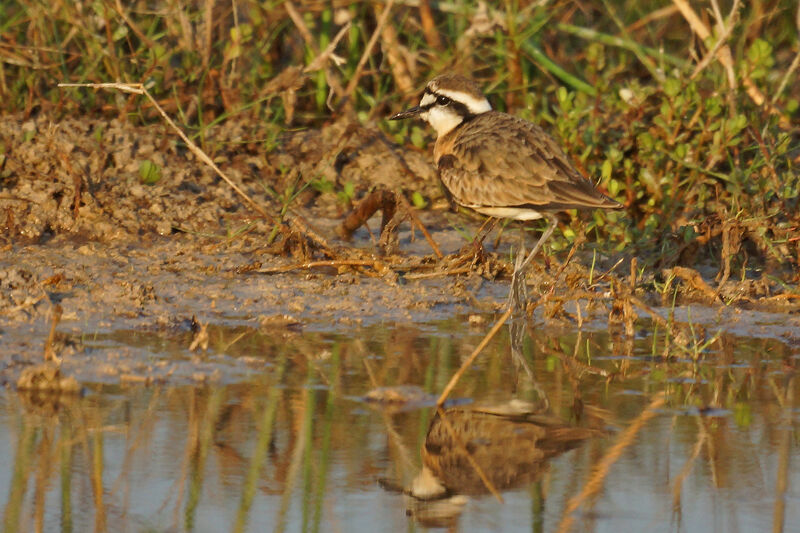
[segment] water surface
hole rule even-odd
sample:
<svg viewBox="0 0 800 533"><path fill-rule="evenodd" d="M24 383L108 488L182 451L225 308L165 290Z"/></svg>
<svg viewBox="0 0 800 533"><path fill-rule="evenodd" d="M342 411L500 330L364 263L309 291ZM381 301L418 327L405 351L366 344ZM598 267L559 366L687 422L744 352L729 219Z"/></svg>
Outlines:
<svg viewBox="0 0 800 533"><path fill-rule="evenodd" d="M446 418L454 433L442 424L430 402L481 340L495 317L476 327L470 327L466 316L429 324L376 324L333 333L320 326L299 330L211 324L208 351L199 355L187 349L192 333L124 331L85 336L78 357L110 356L116 350L141 350L153 367L204 369L146 383L86 383L83 396L41 396L8 390L0 394L0 478L3 531L412 531L442 526L461 531L800 531L797 383L795 369L800 351L777 336L751 337L722 332L708 347L699 338L678 347L645 321L634 339L604 331L578 332L572 326L526 329L520 359L512 359L507 330L495 337L455 388ZM400 386L419 387L411 404L387 406L363 399L371 389ZM424 463L446 487L427 501L414 487ZM463 452L472 453L492 486L490 490ZM702 335L709 340L716 332L710 326Z"/></svg>

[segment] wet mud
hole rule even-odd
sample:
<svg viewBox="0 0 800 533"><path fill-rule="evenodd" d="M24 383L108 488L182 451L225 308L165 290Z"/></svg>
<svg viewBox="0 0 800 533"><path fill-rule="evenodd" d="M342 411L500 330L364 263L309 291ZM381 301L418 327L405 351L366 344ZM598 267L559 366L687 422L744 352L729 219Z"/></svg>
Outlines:
<svg viewBox="0 0 800 533"><path fill-rule="evenodd" d="M491 233L481 249L469 244L482 220L449 210L427 152L399 147L374 128L341 122L316 130L285 133L267 149L264 142L241 143L240 139L264 139L268 133L257 126L231 123L206 131L205 140L232 179L241 184L246 194L270 213L288 215L282 222L261 217L161 126L136 127L120 121L37 118L23 121L13 116L0 120L4 151L0 176L0 343L2 380L7 384L16 383L24 369L44 359L60 363L61 372L84 381L204 379L231 371L238 365L210 365L189 356L179 369L162 361L154 365L147 348L113 345L106 349L88 348L87 339L131 332L156 338L186 335L185 354L203 353L205 327L212 325L284 330L294 327L334 331L381 322L422 323L460 315L478 329L487 329L507 296L511 251L518 243L516 227ZM800 300L792 286L768 271L737 281L728 276L715 285L715 266L648 268L630 275L635 257L584 244L575 255L563 253L535 261L529 282L531 320L551 326L620 330L635 335L635 321L644 317L664 324L681 344L702 343L689 327L673 327L670 322L698 323L701 330L723 325L795 341ZM380 198L401 198L396 211L410 212L411 193L416 193L432 208L390 220L393 243L388 249L381 231L387 219L371 211L344 233L341 222L370 191L394 191ZM142 170L145 161L159 168L157 179ZM681 315L685 305L695 305L693 316Z"/></svg>

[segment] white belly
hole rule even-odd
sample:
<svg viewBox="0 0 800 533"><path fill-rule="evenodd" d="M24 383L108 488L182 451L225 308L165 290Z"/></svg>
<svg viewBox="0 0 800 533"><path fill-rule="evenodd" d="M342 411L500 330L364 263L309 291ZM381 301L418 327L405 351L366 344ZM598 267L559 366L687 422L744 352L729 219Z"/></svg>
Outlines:
<svg viewBox="0 0 800 533"><path fill-rule="evenodd" d="M469 206L479 213L490 216L500 218L508 218L522 221L539 219L543 217L543 215L537 211L527 208L503 207L487 207L483 206L477 207Z"/></svg>

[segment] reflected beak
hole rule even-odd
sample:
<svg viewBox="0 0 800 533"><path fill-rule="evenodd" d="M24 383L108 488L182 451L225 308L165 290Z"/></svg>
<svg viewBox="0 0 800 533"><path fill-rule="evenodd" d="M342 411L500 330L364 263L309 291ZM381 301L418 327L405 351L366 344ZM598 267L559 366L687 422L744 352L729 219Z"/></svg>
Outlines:
<svg viewBox="0 0 800 533"><path fill-rule="evenodd" d="M388 120L399 120L411 118L418 116L422 112L422 108L420 106L416 106L391 116Z"/></svg>

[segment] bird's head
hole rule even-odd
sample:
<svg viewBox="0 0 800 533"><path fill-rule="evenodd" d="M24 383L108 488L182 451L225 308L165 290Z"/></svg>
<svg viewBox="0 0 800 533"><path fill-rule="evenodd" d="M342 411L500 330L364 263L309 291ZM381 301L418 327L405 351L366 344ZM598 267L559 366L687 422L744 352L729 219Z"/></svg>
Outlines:
<svg viewBox="0 0 800 533"><path fill-rule="evenodd" d="M419 105L391 116L389 120L397 120L410 118L418 116L430 124L440 137L449 132L463 122L477 115L492 110L491 105L475 82L468 78L454 74L443 74L433 79L427 84Z"/></svg>

